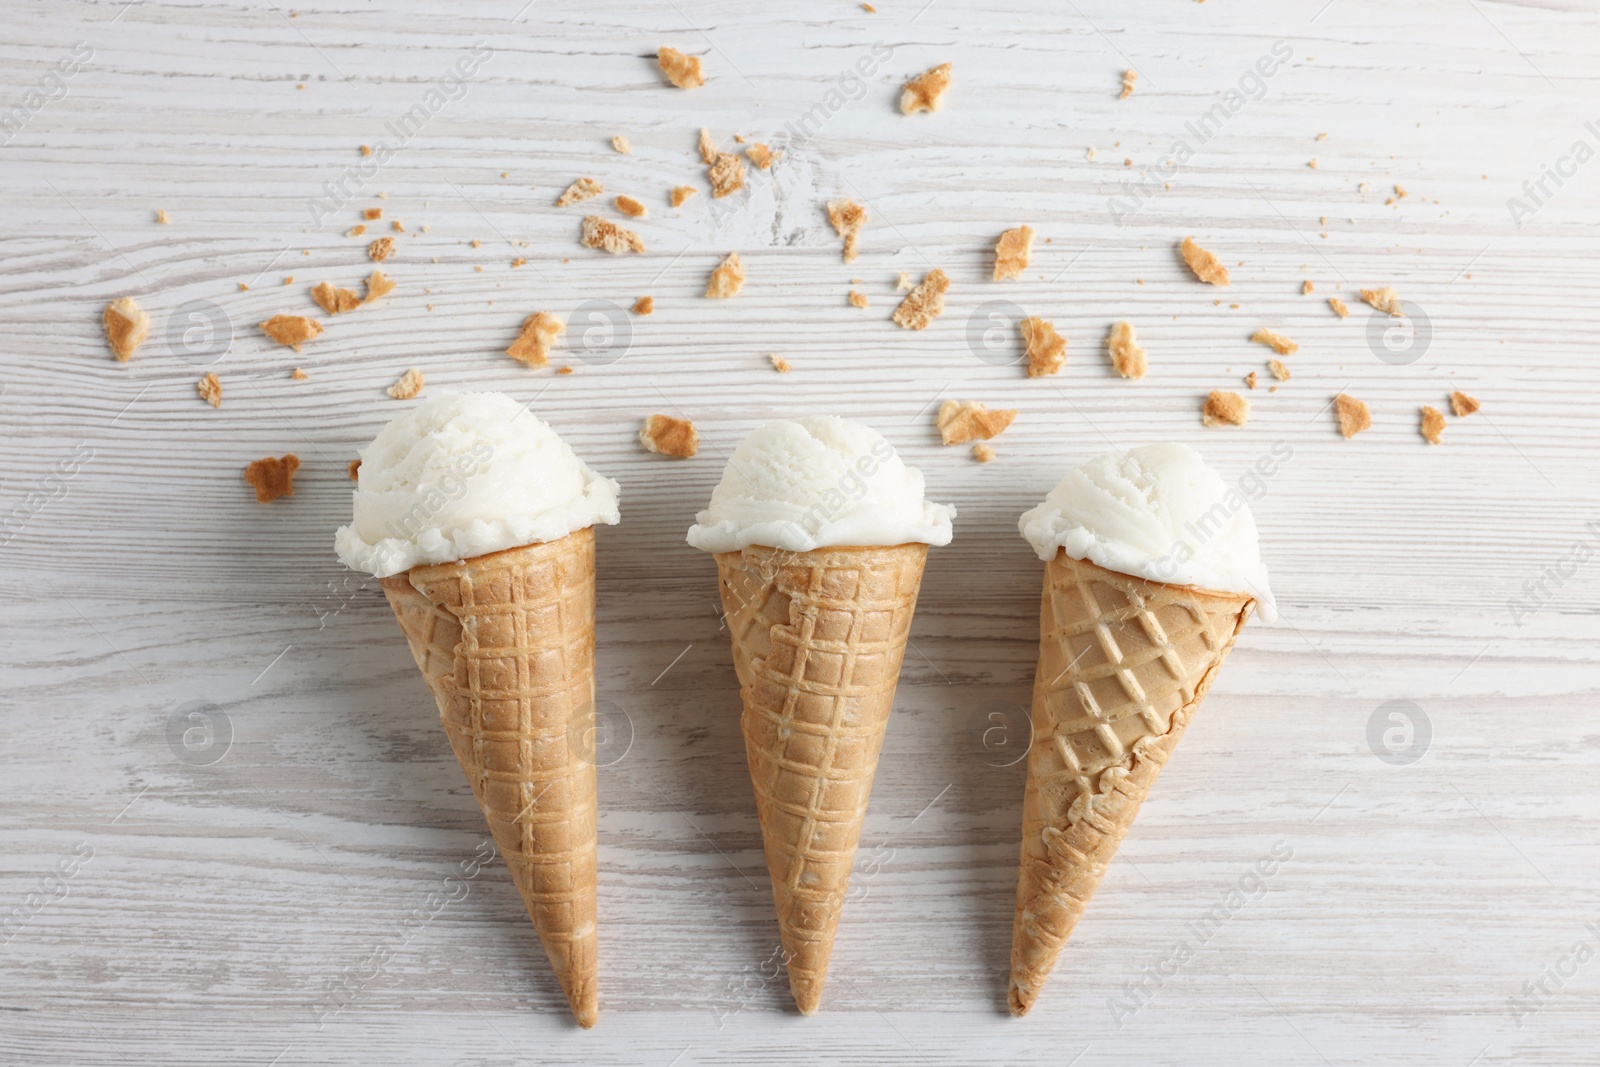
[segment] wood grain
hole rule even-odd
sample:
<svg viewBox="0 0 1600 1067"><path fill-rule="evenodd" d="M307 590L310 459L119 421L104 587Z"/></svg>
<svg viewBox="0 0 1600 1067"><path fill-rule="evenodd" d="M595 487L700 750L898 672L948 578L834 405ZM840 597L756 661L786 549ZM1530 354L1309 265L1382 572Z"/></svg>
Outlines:
<svg viewBox="0 0 1600 1067"><path fill-rule="evenodd" d="M1520 1017L1516 1001L1582 942L1600 948L1600 739L1600 564L1597 478L1597 162L1580 165L1519 228L1507 204L1585 141L1592 148L1600 14L1576 3L886 3L690 4L297 6L14 0L0 46L5 108L18 107L80 40L94 55L0 147L0 502L5 544L0 853L0 1062L69 1064L1015 1062L1592 1063L1597 962L1584 963ZM411 366L441 388L500 388L526 401L623 491L623 524L599 531L599 683L619 731L600 777L602 1023L576 1033L504 868L491 863L444 906L429 903L487 835L381 594L333 558L332 530L349 516L345 463L400 406L382 391ZM1193 442L1231 480L1280 441L1294 451L1253 504L1284 620L1250 626L1092 903L1039 1006L1024 1022L1003 1016L1022 779L992 728L1019 724L1032 682L1041 570L1014 523L1071 465L1101 450L1169 439ZM955 543L932 554L821 1016L799 1021L771 962L776 936L711 561L681 540L737 441L765 418L830 411L876 425L959 511ZM309 287L364 278L366 238L343 236L369 205L404 223L385 301L334 320L300 355L269 345L254 325L273 314L316 314ZM564 379L500 356L529 312L657 298L616 361L590 361L569 334ZM1044 381L978 357L969 334L997 298L1053 320L1069 342L1067 369ZM647 203L643 255L611 258L577 246L579 208L555 209L558 191L585 174ZM1293 857L1121 1026L1110 1007L1277 845ZM1115 222L1107 203L1154 168L1277 41L1292 55L1134 214ZM376 174L319 226L311 206L475 47L491 54ZM1202 429L1198 407L1271 355L1247 337L1265 324L1301 343L1277 394L1257 388L1246 428ZM1356 289L1392 283L1432 324L1425 353L1402 366L1378 358ZM938 444L930 407L944 396L1021 409L988 466ZM736 198L712 205L694 144L700 126L786 153ZM1376 758L1368 723L1392 700L1414 701L1432 729L1426 754L1403 767ZM892 326L896 278L938 266L953 279L944 317L920 334ZM153 337L127 366L105 352L98 311L124 294L152 313ZM642 452L635 431L654 410L693 417L702 454L679 463ZM191 301L213 305L234 339L211 364L167 340ZM291 451L303 459L294 497L259 506L239 476L248 460ZM903 79L946 60L956 75L946 110L907 118L893 109ZM1038 230L1033 267L1016 283L989 282L993 239L1023 221ZM1101 342L1113 319L1136 322L1152 371L1141 383L1112 375ZM1485 403L1431 448L1417 434L1417 411L1460 387ZM844 194L869 206L860 260L847 266L820 205ZM650 58L663 42L705 58L709 83L689 93L665 86ZM1230 265L1229 289L1197 285L1174 249L1190 233ZM1327 406L1343 390L1370 402L1374 429L1345 442ZM706 274L736 250L749 280L735 300L702 300ZM197 708L212 716L214 748L176 743ZM193 390L208 368L224 383L218 411ZM841 74L887 51L857 93ZM678 183L702 189L679 210L665 198Z"/></svg>

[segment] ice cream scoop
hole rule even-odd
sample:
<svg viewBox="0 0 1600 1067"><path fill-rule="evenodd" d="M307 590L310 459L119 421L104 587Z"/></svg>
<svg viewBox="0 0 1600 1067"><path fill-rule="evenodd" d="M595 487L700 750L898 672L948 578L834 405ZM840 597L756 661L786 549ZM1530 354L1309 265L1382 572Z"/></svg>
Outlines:
<svg viewBox="0 0 1600 1067"><path fill-rule="evenodd" d="M955 508L925 501L923 474L903 462L888 441L871 428L833 415L769 422L749 435L735 450L709 502L687 534L690 545L715 554L757 545L798 552L829 546L890 546L913 542L942 547L950 542Z"/></svg>
<svg viewBox="0 0 1600 1067"><path fill-rule="evenodd" d="M1166 443L1096 456L1069 473L1037 506L1022 515L1018 527L1042 560L1052 559L1061 548L1074 559L1087 560L1106 569L1171 584L1254 596L1263 620L1272 622L1277 612L1260 553L1257 528L1249 504L1250 493L1244 485L1230 485L1189 445Z"/></svg>
<svg viewBox="0 0 1600 1067"><path fill-rule="evenodd" d="M338 529L334 546L345 565L382 578L421 564L441 563L559 538L588 526L618 523L618 484L593 472L547 424L505 394L456 392L433 397L389 422L361 453L352 524Z"/></svg>

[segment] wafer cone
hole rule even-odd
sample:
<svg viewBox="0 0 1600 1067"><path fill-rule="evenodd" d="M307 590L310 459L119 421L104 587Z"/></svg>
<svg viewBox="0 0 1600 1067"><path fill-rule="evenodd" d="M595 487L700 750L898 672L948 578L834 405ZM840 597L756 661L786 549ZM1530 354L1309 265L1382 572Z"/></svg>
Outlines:
<svg viewBox="0 0 1600 1067"><path fill-rule="evenodd" d="M586 527L563 538L445 564L419 566L381 582L415 660L438 704L443 725L579 1024L587 1029L597 1021L596 848L596 769L590 744L594 712L594 534Z"/></svg>
<svg viewBox="0 0 1600 1067"><path fill-rule="evenodd" d="M814 1014L818 1007L909 631L927 551L923 543L887 547L833 547L798 553L757 546L715 555L743 704L742 726L792 993L802 1014Z"/></svg>
<svg viewBox="0 0 1600 1067"><path fill-rule="evenodd" d="M1032 1006L1106 868L1254 606L1253 597L1158 583L1069 558L1063 549L1047 566L1042 597L1040 650L1032 704L1032 740L1029 753L1008 1000L1013 1015L1024 1016Z"/></svg>

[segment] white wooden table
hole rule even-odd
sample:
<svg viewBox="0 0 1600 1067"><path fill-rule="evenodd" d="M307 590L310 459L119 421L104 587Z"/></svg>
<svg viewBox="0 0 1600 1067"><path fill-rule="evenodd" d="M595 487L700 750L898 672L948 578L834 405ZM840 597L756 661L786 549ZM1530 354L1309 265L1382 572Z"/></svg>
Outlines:
<svg viewBox="0 0 1600 1067"><path fill-rule="evenodd" d="M895 3L683 4L193 4L11 0L4 8L2 107L24 109L0 151L0 513L6 513L0 859L0 1062L77 1064L542 1063L1596 1063L1600 943L1600 698L1597 247L1600 15L1582 2ZM334 559L331 531L349 515L345 462L401 406L383 389L413 366L428 388L495 388L527 400L598 469L623 483L623 524L600 531L600 694L618 710L601 780L602 1020L592 1033L574 1028L505 869L490 864L454 902L429 903L486 832L383 598ZM1004 1015L1022 767L982 743L992 713L1015 723L1032 684L1040 571L1014 522L1070 465L1104 449L1170 439L1193 442L1232 480L1281 441L1293 450L1254 506L1284 620L1250 626L1027 1020ZM878 426L960 512L953 546L933 552L882 764L821 1015L799 1019L773 963L776 935L710 560L682 542L732 446L762 419L831 411ZM253 324L276 313L309 314L315 281L354 286L370 266L348 229L368 205L405 224L386 302L337 319L299 356L268 344ZM579 330L556 358L577 372L530 371L499 355L525 314L656 297L625 348ZM997 298L1053 319L1071 344L1064 373L1041 381L969 344L969 318ZM610 258L576 246L578 209L553 209L556 192L584 174L648 203L644 256ZM1109 1006L1275 848L1293 854L1121 1027ZM1290 383L1257 392L1247 428L1202 429L1198 406L1271 355L1247 336L1267 324L1300 341ZM714 213L694 146L699 127L769 143L786 156ZM944 396L1021 409L987 467L937 441L929 405ZM936 266L954 281L944 318L917 335L890 325L897 275ZM98 312L124 294L151 311L154 336L127 366L106 354ZM653 411L692 416L705 445L690 462L644 454L634 434ZM291 451L304 460L293 498L259 506L239 475L248 460ZM902 117L893 105L905 77L947 60L957 80L942 114ZM1039 230L1033 269L1013 284L988 281L993 238L1022 221ZM1153 369L1142 383L1111 375L1100 342L1113 318L1135 321ZM1392 283L1430 329L1385 338L1354 290ZM860 260L847 266L819 205L846 194L870 206ZM709 84L690 93L664 86L651 57L663 42L705 57ZM1195 283L1172 250L1191 233L1233 267L1227 291ZM1417 412L1457 387L1485 405L1425 445ZM1118 223L1107 203L1173 155L1181 138L1196 151ZM421 102L428 121L365 180L360 153ZM737 249L750 279L736 300L701 299L707 272ZM1341 389L1370 402L1374 429L1346 442L1327 407ZM489 56L430 110L429 88L477 44ZM310 205L342 180L353 195L319 226ZM221 409L200 402L193 383L208 368L223 380ZM859 87L840 78L876 46L889 54ZM1247 74L1280 41L1291 57L1258 85ZM79 41L90 54L60 85L47 74ZM679 211L664 202L676 183L703 189ZM1412 701L1410 744L1388 702ZM1211 109L1245 79L1237 111ZM1221 114L1203 145L1189 128ZM872 307L846 305L852 278Z"/></svg>

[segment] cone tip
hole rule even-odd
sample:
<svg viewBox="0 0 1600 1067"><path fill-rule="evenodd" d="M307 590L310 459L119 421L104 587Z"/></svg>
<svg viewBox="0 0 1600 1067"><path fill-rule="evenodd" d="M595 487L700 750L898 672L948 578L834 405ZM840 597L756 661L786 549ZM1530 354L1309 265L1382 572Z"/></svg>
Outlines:
<svg viewBox="0 0 1600 1067"><path fill-rule="evenodd" d="M814 1016L819 1009L822 991L822 982L818 979L791 975L791 991L801 1016Z"/></svg>
<svg viewBox="0 0 1600 1067"><path fill-rule="evenodd" d="M1037 993L1025 990L1013 979L1009 993L1008 1001L1010 1013L1013 1017L1020 1018L1024 1016L1031 1010L1036 998Z"/></svg>

